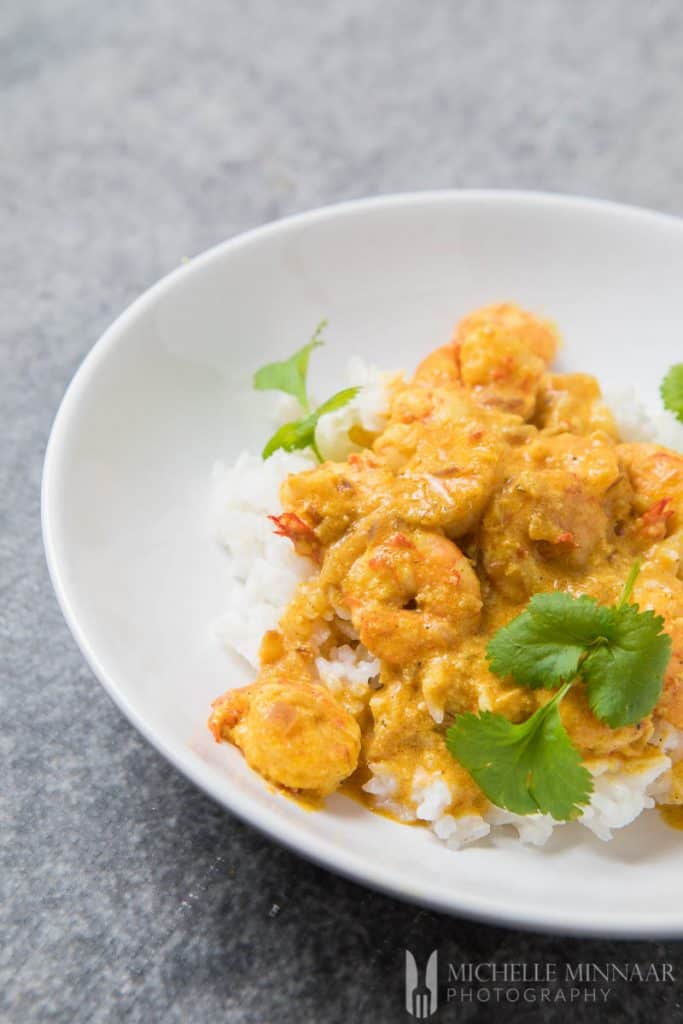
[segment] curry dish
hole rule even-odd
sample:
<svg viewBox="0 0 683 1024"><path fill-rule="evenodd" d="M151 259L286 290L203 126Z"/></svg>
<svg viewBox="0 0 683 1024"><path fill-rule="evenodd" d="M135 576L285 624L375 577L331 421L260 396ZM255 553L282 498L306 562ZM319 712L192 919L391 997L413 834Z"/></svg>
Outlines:
<svg viewBox="0 0 683 1024"><path fill-rule="evenodd" d="M459 323L451 342L427 355L409 382L398 380L392 388L386 428L379 435L354 438L364 446L341 463L328 461L284 480L276 528L289 537L299 555L314 561L317 572L299 585L278 626L262 638L260 675L252 685L229 691L215 702L209 723L216 739L239 746L251 768L282 789L316 799L382 772L396 779L396 801L409 806L417 769L443 777L453 797L450 814L480 813L489 803L468 772L447 752L445 730L463 712L489 710L521 723L550 698L550 691L522 688L492 675L484 652L491 635L523 610L534 593L556 591L589 595L606 604L616 602L634 557L643 560L632 599L662 616L674 648L655 712L634 725L612 729L592 715L583 690L575 687L561 704L562 721L586 765L598 758L618 758L622 766L641 764L656 749L649 745L658 718L683 729L683 455L653 444L622 443L593 376L550 372L559 339L554 325L506 303L478 310ZM315 662L343 644L360 645L379 660L379 673L364 690L351 686L331 692L320 679ZM676 765L672 792L683 791Z"/></svg>

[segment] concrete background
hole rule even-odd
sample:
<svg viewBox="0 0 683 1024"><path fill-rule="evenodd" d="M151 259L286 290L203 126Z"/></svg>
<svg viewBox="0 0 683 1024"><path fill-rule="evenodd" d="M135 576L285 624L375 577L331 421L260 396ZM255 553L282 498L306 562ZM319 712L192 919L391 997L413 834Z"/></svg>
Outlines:
<svg viewBox="0 0 683 1024"><path fill-rule="evenodd" d="M599 942L520 934L444 917L374 894L305 863L235 820L178 776L121 717L83 663L56 607L45 572L39 526L39 483L45 443L60 397L79 362L108 323L146 287L189 255L251 226L317 205L368 194L436 187L525 187L597 195L680 213L683 202L683 9L677 0L525 0L347 2L198 0L190 5L160 0L1 0L0 5L0 294L2 414L0 485L0 629L2 640L2 887L0 1019L15 1024L42 1022L290 1022L402 1021L403 947L459 960L671 961L683 980L681 943ZM609 1003L614 1020L681 1020L682 980L673 985L628 985L616 990ZM599 1006L501 1007L501 1019L603 1020ZM459 1021L490 1020L492 1009L474 1004L457 1009ZM456 1019L450 1006L435 1019Z"/></svg>

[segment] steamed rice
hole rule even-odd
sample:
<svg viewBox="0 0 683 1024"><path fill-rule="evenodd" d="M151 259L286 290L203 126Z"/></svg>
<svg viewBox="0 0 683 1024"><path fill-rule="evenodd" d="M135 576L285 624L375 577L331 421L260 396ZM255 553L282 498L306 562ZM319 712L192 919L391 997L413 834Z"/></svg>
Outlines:
<svg viewBox="0 0 683 1024"><path fill-rule="evenodd" d="M214 470L214 505L217 537L230 557L226 610L215 627L222 642L258 670L258 652L264 632L275 628L298 583L315 572L313 564L295 553L289 539L275 535L268 516L283 512L279 497L280 485L287 475L309 469L317 463L308 453L276 451L265 463L260 456L243 452L232 466L217 464ZM406 822L424 821L438 839L454 850L488 837L496 842L504 841L506 829L513 828L520 842L541 847L562 823L545 814L518 815L493 805L484 813L455 816L446 812L454 797L444 779L419 767L414 774L410 805L396 802L397 781L385 772L374 772L363 788L377 807ZM660 720L650 743L660 750L660 755L644 759L641 770L623 770L617 757L586 763L594 781L594 793L578 822L605 842L657 802L666 802L671 790L671 765L683 758L683 733ZM315 436L323 457L340 461L357 448L349 436L354 427L373 433L383 430L388 391L397 374L382 373L356 357L349 362L349 383L362 386L359 395L345 407L321 419ZM351 643L335 648L330 658L316 658L315 666L320 680L335 694L343 687L347 702L357 699L359 710L367 700L367 690L379 673L379 661L360 645L349 622L346 630ZM652 441L683 451L683 426L668 411L649 413L632 390L607 396L624 441ZM281 424L301 414L295 399L285 398L278 402L276 417ZM438 709L428 709L437 722Z"/></svg>

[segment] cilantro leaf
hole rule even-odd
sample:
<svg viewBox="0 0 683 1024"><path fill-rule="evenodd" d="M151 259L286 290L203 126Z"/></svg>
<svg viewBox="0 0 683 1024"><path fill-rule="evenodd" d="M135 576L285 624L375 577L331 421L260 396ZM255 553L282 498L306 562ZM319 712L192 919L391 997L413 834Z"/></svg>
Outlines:
<svg viewBox="0 0 683 1024"><path fill-rule="evenodd" d="M609 616L609 610L587 596L575 598L565 592L533 595L526 610L497 632L486 647L492 673L501 676L512 676L518 684L532 688L542 687L552 688L576 675L587 646L603 635Z"/></svg>
<svg viewBox="0 0 683 1024"><path fill-rule="evenodd" d="M589 704L595 716L612 728L635 724L652 711L659 698L672 647L671 638L663 632L664 620L650 611L640 612L638 605L629 603L641 562L633 562L617 605L608 607L585 595L575 598L566 593L536 594L523 612L495 634L486 648L491 671L527 687L560 688L551 700L520 726L489 712L460 716L447 734L447 748L470 773L491 801L522 815L542 811L562 820L575 817L592 792L592 782L559 716L559 703L572 685L583 680Z"/></svg>
<svg viewBox="0 0 683 1024"><path fill-rule="evenodd" d="M605 642L589 651L579 671L586 684L588 701L593 713L612 728L635 724L652 711L661 693L664 674L671 656L672 643L669 635L663 632L664 620L650 611L640 612L637 605L625 604L620 607L608 609L609 620L604 630Z"/></svg>
<svg viewBox="0 0 683 1024"><path fill-rule="evenodd" d="M470 713L459 716L447 733L447 745L450 752L469 772L491 802L519 814L546 813L558 820L571 820L580 814L582 805L588 803L592 789L592 780L562 723L559 712L559 703L572 684L567 682L552 699L521 724L513 724L502 716L486 711L477 716Z"/></svg>
<svg viewBox="0 0 683 1024"><path fill-rule="evenodd" d="M279 428L266 444L262 452L263 460L267 459L275 450L282 449L289 451L299 450L311 447L320 461L322 459L315 442L315 432L319 419L324 415L341 408L354 398L361 388L355 387L350 387L338 392L312 412L298 420L287 423Z"/></svg>
<svg viewBox="0 0 683 1024"><path fill-rule="evenodd" d="M294 396L305 411L309 412L310 406L307 391L307 375L310 356L314 349L323 345L320 335L328 323L323 319L316 329L310 341L287 360L268 364L259 369L254 375L253 382L254 388L258 390L278 390Z"/></svg>
<svg viewBox="0 0 683 1024"><path fill-rule="evenodd" d="M300 349L288 360L267 364L254 374L253 383L255 390L279 390L292 395L296 398L304 411L303 416L280 427L267 442L262 451L264 461L277 450L282 449L289 452L311 447L319 461L323 461L315 441L315 433L319 419L324 415L342 408L358 394L359 387L350 387L336 393L316 409L311 411L307 388L308 364L312 351L323 344L319 336L328 323L323 319L316 329L309 343Z"/></svg>
<svg viewBox="0 0 683 1024"><path fill-rule="evenodd" d="M679 421L683 422L683 362L672 366L662 381L660 387L660 393L665 407L670 411L674 413Z"/></svg>
<svg viewBox="0 0 683 1024"><path fill-rule="evenodd" d="M289 452L302 449L311 446L314 440L316 422L313 413L299 420L288 422L280 427L267 442L262 451L262 458L265 460L277 450L282 449Z"/></svg>
<svg viewBox="0 0 683 1024"><path fill-rule="evenodd" d="M351 401L361 390L359 386L352 386L336 393L319 406L315 411L316 423L324 415L340 409Z"/></svg>
<svg viewBox="0 0 683 1024"><path fill-rule="evenodd" d="M575 598L565 593L539 594L532 598L526 610L497 632L486 648L491 671L500 676L511 676L517 684L532 688L540 687L553 688L577 675L585 681L590 708L596 716L613 728L634 724L651 712L661 693L664 674L671 655L671 639L663 630L664 620L650 611L640 612L637 606L628 603L640 566L635 562L626 581L621 598L616 606L606 608L587 596Z"/></svg>

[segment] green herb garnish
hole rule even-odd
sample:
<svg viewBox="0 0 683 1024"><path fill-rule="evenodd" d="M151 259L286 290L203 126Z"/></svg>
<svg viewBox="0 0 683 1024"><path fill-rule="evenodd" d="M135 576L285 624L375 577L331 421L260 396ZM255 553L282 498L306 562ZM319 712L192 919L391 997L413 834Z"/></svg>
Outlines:
<svg viewBox="0 0 683 1024"><path fill-rule="evenodd" d="M315 431L319 420L324 414L329 413L341 408L357 395L360 389L356 387L351 387L338 392L320 406L312 413L299 419L285 424L277 430L264 447L262 455L265 460L275 451L281 449L288 451L311 448L319 460L323 461L320 453L315 442Z"/></svg>
<svg viewBox="0 0 683 1024"><path fill-rule="evenodd" d="M300 419L289 422L280 427L266 444L261 455L265 460L277 450L294 451L310 447L321 462L322 458L315 441L315 432L319 419L324 415L342 408L358 394L360 388L352 387L341 390L312 411L307 388L307 377L310 355L314 349L324 344L320 336L327 323L323 320L316 329L309 343L300 349L288 360L268 364L254 373L253 384L256 390L278 390L294 396L302 407L304 414Z"/></svg>
<svg viewBox="0 0 683 1024"><path fill-rule="evenodd" d="M526 610L497 632L486 648L491 670L500 677L511 677L519 686L560 690L525 722L517 725L494 713L460 715L447 734L448 751L462 763L492 802L520 814L543 812L563 821L576 817L592 792L592 781L560 720L559 704L572 685L583 680L589 704L596 717L613 728L634 724L651 712L660 696L664 675L671 653L671 639L663 630L664 620L650 611L642 612L628 601L641 565L634 563L617 606L605 607L585 595L577 598L565 593L537 594L531 600Z"/></svg>
<svg viewBox="0 0 683 1024"><path fill-rule="evenodd" d="M279 362L275 362L265 365L254 374L253 383L254 388L258 390L277 390L294 396L306 413L310 412L310 405L307 390L307 375L310 356L314 349L324 344L320 336L328 323L323 319L318 325L310 341L287 360Z"/></svg>
<svg viewBox="0 0 683 1024"><path fill-rule="evenodd" d="M455 725L448 730L447 741L448 749L467 769L491 801L518 814L550 813L559 820L570 820L580 813L579 805L587 802L592 791L591 774L582 766L580 755L571 742L559 716L559 703L572 684L567 682L549 702L540 708L524 723L515 725L500 715L485 711L478 716L469 713L459 716Z"/></svg>
<svg viewBox="0 0 683 1024"><path fill-rule="evenodd" d="M673 412L679 421L683 423L683 362L672 366L662 381L660 388L660 392L664 405L669 411Z"/></svg>

